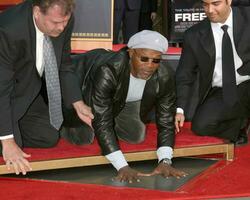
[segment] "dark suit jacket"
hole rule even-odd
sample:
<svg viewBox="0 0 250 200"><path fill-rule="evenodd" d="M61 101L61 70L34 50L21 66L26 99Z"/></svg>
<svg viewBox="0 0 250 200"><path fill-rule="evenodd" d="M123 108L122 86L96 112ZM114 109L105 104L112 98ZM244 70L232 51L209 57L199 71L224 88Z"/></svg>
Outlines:
<svg viewBox="0 0 250 200"><path fill-rule="evenodd" d="M32 4L29 0L24 2L0 14L0 106L0 136L14 134L17 143L21 145L21 139L18 127L18 121L25 113L33 101L40 91L41 85L41 79L36 68L36 36L32 13ZM78 96L77 90L72 90L72 88L78 88L74 84L74 80L73 75L74 67L71 63L70 54L70 40L73 23L73 18L72 18L63 33L58 38L52 38L52 42L54 47L58 66L60 70L61 85L65 102L68 105L81 97L80 88Z"/></svg>
<svg viewBox="0 0 250 200"><path fill-rule="evenodd" d="M117 10L122 10L127 7L130 10L140 10L141 6L141 0L115 0L114 3L114 8Z"/></svg>
<svg viewBox="0 0 250 200"><path fill-rule="evenodd" d="M184 35L184 39L183 48L179 64L177 68L176 74L177 94L177 107L185 108L186 105L190 98L190 90L197 76L197 73L199 73L199 103L202 103L206 97L211 87L212 79L215 63L215 47L213 35L209 19L206 19L201 22L195 25L186 31ZM239 75L250 75L250 25L250 7L233 7L233 27L234 41L238 55L243 60L243 64L238 70Z"/></svg>
<svg viewBox="0 0 250 200"><path fill-rule="evenodd" d="M115 151L119 149L114 130L114 119L120 112L123 109L127 95L130 75L129 58L126 47L118 52L109 52L102 49L97 49L81 55L75 58L77 68L76 72L79 77L79 81L82 88L82 92L84 100L91 107L95 117L92 124L94 129L95 134L100 144L105 155ZM141 104L140 113L141 119L146 123L147 115L155 106L156 114L156 122L158 130L158 146L173 146L174 142L174 115L176 110L175 101L175 89L173 77L168 67L162 64L147 82L145 87ZM65 118L69 117L72 123L78 120L73 116L65 116Z"/></svg>

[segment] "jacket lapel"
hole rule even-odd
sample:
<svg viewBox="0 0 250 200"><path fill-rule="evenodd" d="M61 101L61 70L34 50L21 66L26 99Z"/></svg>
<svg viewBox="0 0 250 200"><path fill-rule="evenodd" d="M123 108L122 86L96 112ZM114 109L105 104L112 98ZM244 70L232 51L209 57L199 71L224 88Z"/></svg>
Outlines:
<svg viewBox="0 0 250 200"><path fill-rule="evenodd" d="M31 13L29 17L29 22L28 20L29 25L30 37L29 36L30 40L31 54L33 57L35 61L36 59L36 34L35 27L34 23L33 16L32 8L30 6L31 11L29 12Z"/></svg>
<svg viewBox="0 0 250 200"><path fill-rule="evenodd" d="M214 38L212 32L211 26L209 20L207 19L205 19L202 24L200 32L199 31L200 37L200 41L203 47L210 57L210 58L213 64L215 60L215 49Z"/></svg>
<svg viewBox="0 0 250 200"><path fill-rule="evenodd" d="M232 8L233 14L233 33L235 48L238 49L238 47L239 41L241 37L243 32L244 32L243 29L244 26L242 26L244 20L243 17L240 12L236 7L234 7Z"/></svg>

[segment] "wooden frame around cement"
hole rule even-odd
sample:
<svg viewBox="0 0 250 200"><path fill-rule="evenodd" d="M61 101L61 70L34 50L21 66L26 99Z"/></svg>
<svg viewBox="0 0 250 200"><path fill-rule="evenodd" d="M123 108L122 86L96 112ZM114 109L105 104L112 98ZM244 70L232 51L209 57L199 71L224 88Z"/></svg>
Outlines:
<svg viewBox="0 0 250 200"><path fill-rule="evenodd" d="M76 167L89 166L105 164L108 164L109 162L104 156L99 155L95 156L87 156L72 158L66 158L49 160L37 161L30 161L33 171L38 171L56 169ZM189 147L175 148L174 151L174 157L181 157L194 156L203 155L216 154L220 153L224 154L226 160L232 161L234 157L234 145L230 143L226 144L207 145ZM128 153L124 153L125 157L126 157L127 161L135 161L152 160L157 158L155 151L149 150L151 151L132 152ZM2 164L0 166L0 174L7 174L14 173L7 170L6 165Z"/></svg>

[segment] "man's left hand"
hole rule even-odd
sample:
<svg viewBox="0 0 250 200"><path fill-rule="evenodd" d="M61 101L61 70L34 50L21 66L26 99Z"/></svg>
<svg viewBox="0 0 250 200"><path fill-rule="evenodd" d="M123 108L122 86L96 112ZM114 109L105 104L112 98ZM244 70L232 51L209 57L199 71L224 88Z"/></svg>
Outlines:
<svg viewBox="0 0 250 200"><path fill-rule="evenodd" d="M154 21L156 19L157 13L156 12L152 12L150 18L151 16L151 20Z"/></svg>
<svg viewBox="0 0 250 200"><path fill-rule="evenodd" d="M152 175L161 175L165 178L167 178L171 176L178 178L178 179L182 177L186 177L188 174L180 170L178 170L172 167L172 166L165 163L159 163L159 164L151 174Z"/></svg>
<svg viewBox="0 0 250 200"><path fill-rule="evenodd" d="M85 102L82 101L78 101L74 103L73 102L73 106L77 113L77 114L80 119L91 127L92 127L92 119L94 119L94 115L93 115L90 107L83 103Z"/></svg>

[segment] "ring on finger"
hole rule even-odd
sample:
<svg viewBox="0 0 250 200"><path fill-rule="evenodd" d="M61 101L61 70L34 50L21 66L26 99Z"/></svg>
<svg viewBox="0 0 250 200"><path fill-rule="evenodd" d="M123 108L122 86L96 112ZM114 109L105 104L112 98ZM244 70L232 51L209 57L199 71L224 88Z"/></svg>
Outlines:
<svg viewBox="0 0 250 200"><path fill-rule="evenodd" d="M7 159L6 164L12 164L12 163L9 159L8 161Z"/></svg>

